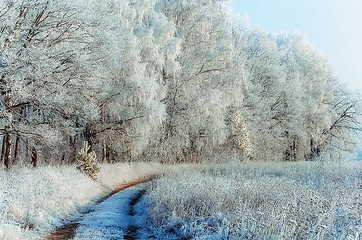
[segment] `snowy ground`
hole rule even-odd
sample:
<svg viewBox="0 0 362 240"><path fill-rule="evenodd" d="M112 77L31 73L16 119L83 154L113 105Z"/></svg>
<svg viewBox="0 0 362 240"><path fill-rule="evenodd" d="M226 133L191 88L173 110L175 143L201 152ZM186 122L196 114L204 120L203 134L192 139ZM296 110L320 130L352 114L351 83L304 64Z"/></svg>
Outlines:
<svg viewBox="0 0 362 240"><path fill-rule="evenodd" d="M277 163L273 162L265 163L260 162L196 165L190 168L152 182L153 186L149 196L153 203L150 215L160 230L166 233L175 233L183 239L273 239L360 239L362 235L362 162L345 162L297 162Z"/></svg>
<svg viewBox="0 0 362 240"><path fill-rule="evenodd" d="M71 218L76 225L74 240L133 239L162 239L166 240L187 239L349 239L360 239L362 230L362 207L361 203L362 165L357 161L351 162L328 164L307 162L289 163L257 163L199 164L168 166L153 164L126 164L102 165L97 183L76 171L73 166L30 169L15 169L10 172L0 172L0 240L42 239ZM151 175L164 172L173 173L154 181L131 187L114 195L97 205L98 200L120 184Z"/></svg>
<svg viewBox="0 0 362 240"><path fill-rule="evenodd" d="M83 215L76 221L79 223L74 240L116 240L151 239L174 240L182 239L181 235L175 232L170 231L166 231L154 224L150 216L151 208L151 204L149 196L147 195L150 185L149 183L141 183L141 184L128 188L115 194L100 204L95 206L89 210L89 213Z"/></svg>
<svg viewBox="0 0 362 240"><path fill-rule="evenodd" d="M81 217L77 231L74 240L91 239L102 239L106 240L111 239L147 239L154 238L151 229L146 227L150 225L150 220L147 208L144 201L141 201L145 191L145 184L139 184L139 185L128 188L112 196L105 201L91 209L91 212Z"/></svg>
<svg viewBox="0 0 362 240"><path fill-rule="evenodd" d="M64 223L68 221L70 217L86 206L92 206L102 197L109 194L114 189L127 182L133 181L157 174L162 174L172 170L172 167L164 165L149 163L136 163L132 164L102 164L98 181L93 181L86 176L78 172L74 166L40 167L35 169L31 169L24 167L15 168L8 172L0 171L0 240L31 240L42 239Z"/></svg>
<svg viewBox="0 0 362 240"><path fill-rule="evenodd" d="M166 240L187 239L221 240L226 239L360 239L362 230L361 201L362 172L361 164L353 162L323 164L308 162L296 163L241 163L192 165L180 167L176 173L151 182L134 187L121 192L95 208L95 211L83 218L75 239L162 239Z"/></svg>

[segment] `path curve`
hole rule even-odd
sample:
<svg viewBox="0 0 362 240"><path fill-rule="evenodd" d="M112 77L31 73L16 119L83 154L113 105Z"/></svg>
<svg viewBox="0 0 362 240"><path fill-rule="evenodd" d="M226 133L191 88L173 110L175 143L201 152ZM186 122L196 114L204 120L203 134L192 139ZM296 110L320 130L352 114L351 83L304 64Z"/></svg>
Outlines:
<svg viewBox="0 0 362 240"><path fill-rule="evenodd" d="M84 215L92 213L95 210L92 208L81 213L81 216L55 229L53 233L45 238L45 240L62 240L71 239L75 237L76 231L80 224L80 221ZM96 202L95 206L99 205L114 195L124 190L142 183L148 182L154 179L159 176L152 176L147 178L133 181L122 184L118 186L109 194L101 198ZM129 214L130 216L134 215L134 211L133 207L139 200L142 196L146 190L140 190L136 197L131 199L130 203ZM130 226L125 234L124 239L135 239L137 229Z"/></svg>
<svg viewBox="0 0 362 240"><path fill-rule="evenodd" d="M135 206L140 200L146 191L144 189L140 191L131 199L131 200L129 204L130 207L129 208L128 214L130 217L131 218L136 215ZM137 225L133 224L129 225L124 234L123 238L127 240L133 240L137 239L138 231L141 228Z"/></svg>

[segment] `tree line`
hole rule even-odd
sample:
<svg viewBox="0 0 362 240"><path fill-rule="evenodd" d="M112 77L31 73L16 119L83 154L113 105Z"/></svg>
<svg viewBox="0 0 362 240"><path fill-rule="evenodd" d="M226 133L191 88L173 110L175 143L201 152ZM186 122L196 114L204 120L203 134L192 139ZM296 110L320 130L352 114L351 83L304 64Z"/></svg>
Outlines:
<svg viewBox="0 0 362 240"><path fill-rule="evenodd" d="M1 162L6 169L17 163L36 165L41 162L46 164L73 163L83 141L87 141L100 159L107 162L144 160L176 163L224 159L231 154L250 159L284 161L312 160L324 153L332 154L354 149L356 133L360 131L360 98L346 90L338 80L323 54L314 48L303 34L271 34L259 28L252 28L246 19L233 18L229 0L106 0L102 1L64 0L5 0L0 2L0 74Z"/></svg>

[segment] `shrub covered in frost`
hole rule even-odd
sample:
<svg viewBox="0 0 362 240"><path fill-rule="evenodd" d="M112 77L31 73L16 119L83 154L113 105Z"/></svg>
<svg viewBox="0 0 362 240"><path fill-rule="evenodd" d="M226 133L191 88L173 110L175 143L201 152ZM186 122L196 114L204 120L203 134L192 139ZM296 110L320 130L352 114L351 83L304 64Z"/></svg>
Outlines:
<svg viewBox="0 0 362 240"><path fill-rule="evenodd" d="M84 142L84 146L83 147L77 155L77 169L86 174L93 180L97 180L97 174L99 173L100 169L98 166L95 152L91 150L90 145L89 147L88 142Z"/></svg>

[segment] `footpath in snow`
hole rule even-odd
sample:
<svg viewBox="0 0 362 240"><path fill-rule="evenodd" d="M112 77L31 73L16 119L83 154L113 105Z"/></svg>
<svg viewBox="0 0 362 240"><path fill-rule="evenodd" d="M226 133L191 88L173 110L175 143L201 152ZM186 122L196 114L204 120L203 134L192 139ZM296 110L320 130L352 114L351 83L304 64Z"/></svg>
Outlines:
<svg viewBox="0 0 362 240"><path fill-rule="evenodd" d="M144 201L141 201L145 192L145 184L143 183L123 190L113 195L104 201L88 210L88 212L81 216L77 223L76 234L75 232L74 240L88 239L97 239L101 240L116 239L151 239L156 238L152 232L152 226L149 214L148 207Z"/></svg>
<svg viewBox="0 0 362 240"><path fill-rule="evenodd" d="M74 240L87 239L148 239L157 238L152 234L151 221L148 212L148 208L145 203L141 201L142 198L145 192L145 184L142 183L135 186L128 188L113 195L103 202L95 206L89 213L84 215L79 221L79 223Z"/></svg>

